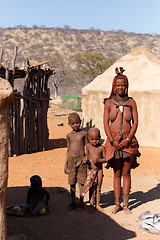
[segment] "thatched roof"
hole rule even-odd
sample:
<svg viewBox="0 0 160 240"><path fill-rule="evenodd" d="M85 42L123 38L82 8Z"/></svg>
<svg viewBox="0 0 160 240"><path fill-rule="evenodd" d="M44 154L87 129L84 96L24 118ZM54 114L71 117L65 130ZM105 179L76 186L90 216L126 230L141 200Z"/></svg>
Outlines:
<svg viewBox="0 0 160 240"><path fill-rule="evenodd" d="M123 67L126 71L123 73L128 76L129 82L129 91L145 91L160 90L160 61L154 54L154 53L142 46L136 48L121 58L117 61L109 68L102 74L98 76L89 84L82 89L82 94L85 95L95 91L108 92L111 90L112 79L114 78L115 74L115 68L118 67Z"/></svg>

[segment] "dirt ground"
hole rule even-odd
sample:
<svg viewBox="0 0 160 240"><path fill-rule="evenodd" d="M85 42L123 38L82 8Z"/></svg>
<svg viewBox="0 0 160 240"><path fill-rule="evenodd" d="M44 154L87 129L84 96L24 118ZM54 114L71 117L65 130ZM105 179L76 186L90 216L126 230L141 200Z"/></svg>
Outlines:
<svg viewBox="0 0 160 240"><path fill-rule="evenodd" d="M122 211L114 215L111 213L114 205L114 195L112 183L113 177L112 169L108 170L104 168L104 178L102 187L101 206L104 212L94 211L90 211L88 204L88 195L85 199L85 209L81 212L66 210L70 202L70 198L69 187L67 183L67 177L63 172L66 150L66 143L65 136L71 130L67 123L67 114L73 111L59 109L60 108L50 108L48 114L48 125L50 134L48 151L46 151L9 158L9 174L7 194L7 206L18 204L24 204L26 200L26 196L29 185L29 179L32 175L37 174L41 176L43 181L43 186L47 188L51 193L50 206L51 210L50 214L38 217L23 217L7 216L8 232L8 239L33 240L91 240L100 240L113 239L122 240L129 239L146 240L159 239L160 236L149 233L145 230L141 229L138 218L141 213L149 210L153 213L160 213L160 165L159 160L160 152L160 148L146 147L139 147L142 155L139 159L140 166L136 169L132 171L132 187L130 197L130 206L132 211L132 215L126 216ZM64 126L56 126L62 122ZM77 188L77 195L79 194Z"/></svg>

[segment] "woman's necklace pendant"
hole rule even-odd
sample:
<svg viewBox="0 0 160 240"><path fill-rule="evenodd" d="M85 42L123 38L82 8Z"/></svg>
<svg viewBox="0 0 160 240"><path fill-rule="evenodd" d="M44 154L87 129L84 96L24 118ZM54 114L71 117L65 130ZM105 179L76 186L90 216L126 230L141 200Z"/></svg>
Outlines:
<svg viewBox="0 0 160 240"><path fill-rule="evenodd" d="M122 114L124 109L123 105L120 105L119 108L121 112Z"/></svg>

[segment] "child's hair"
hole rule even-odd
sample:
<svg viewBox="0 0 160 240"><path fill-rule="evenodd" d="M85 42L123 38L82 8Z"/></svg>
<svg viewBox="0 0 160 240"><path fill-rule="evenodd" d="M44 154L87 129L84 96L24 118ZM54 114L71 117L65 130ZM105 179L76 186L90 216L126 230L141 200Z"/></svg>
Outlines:
<svg viewBox="0 0 160 240"><path fill-rule="evenodd" d="M68 117L68 122L71 122L69 121L76 118L80 121L81 121L80 118L80 116L76 113L70 113Z"/></svg>
<svg viewBox="0 0 160 240"><path fill-rule="evenodd" d="M42 181L41 177L37 175L34 175L30 178L31 186L33 186L31 185L38 186L42 187Z"/></svg>
<svg viewBox="0 0 160 240"><path fill-rule="evenodd" d="M93 133L96 134L97 134L97 136L101 137L100 132L100 130L98 128L94 127L93 127L89 129L88 132L88 136Z"/></svg>

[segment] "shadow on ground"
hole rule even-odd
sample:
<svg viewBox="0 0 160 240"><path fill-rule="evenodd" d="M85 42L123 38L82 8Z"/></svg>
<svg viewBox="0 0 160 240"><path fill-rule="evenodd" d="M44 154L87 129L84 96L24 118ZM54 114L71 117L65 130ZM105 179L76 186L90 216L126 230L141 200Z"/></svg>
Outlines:
<svg viewBox="0 0 160 240"><path fill-rule="evenodd" d="M130 203L131 209L137 208L139 206L148 202L158 199L160 199L160 184L157 184L157 186L147 191L148 192L138 191L136 192L131 194L130 197ZM159 209L158 210L159 212Z"/></svg>
<svg viewBox="0 0 160 240"><path fill-rule="evenodd" d="M22 234L26 236L30 240L76 240L91 240L89 239L96 240L94 239L103 240L118 239L120 240L131 239L136 236L135 232L126 229L120 226L107 215L96 210L90 211L90 207L86 205L84 210L81 212L76 211L78 210L68 211L67 208L70 202L70 195L66 189L58 187L48 188L51 193L50 206L51 210L50 214L38 217L19 217L11 216L7 215L8 231L8 236L13 235L18 235ZM24 204L25 202L28 187L13 187L7 189L7 204L8 206L16 204Z"/></svg>
<svg viewBox="0 0 160 240"><path fill-rule="evenodd" d="M66 148L67 147L67 143L66 139L62 138L58 138L60 139L49 139L47 145L47 150L51 150L61 148Z"/></svg>
<svg viewBox="0 0 160 240"><path fill-rule="evenodd" d="M129 205L131 210L140 206L148 202L153 201L157 199L160 199L160 184L157 184L157 186L147 191L148 192L139 191L131 193L129 197ZM114 191L108 191L110 192L105 192L101 194L101 207L104 208L108 207L109 206L114 205L114 201L113 203L114 197ZM122 193L122 188L121 191ZM122 197L122 194L121 195Z"/></svg>

